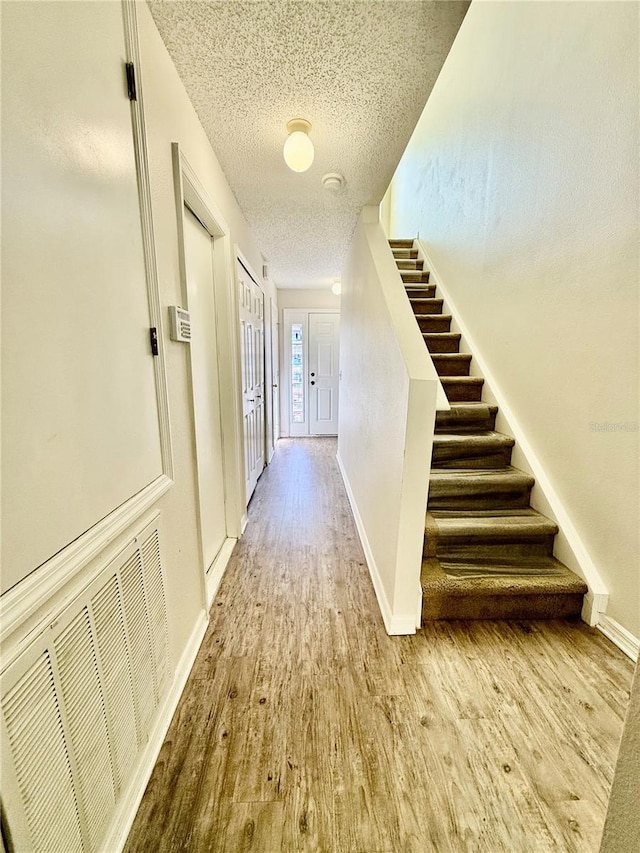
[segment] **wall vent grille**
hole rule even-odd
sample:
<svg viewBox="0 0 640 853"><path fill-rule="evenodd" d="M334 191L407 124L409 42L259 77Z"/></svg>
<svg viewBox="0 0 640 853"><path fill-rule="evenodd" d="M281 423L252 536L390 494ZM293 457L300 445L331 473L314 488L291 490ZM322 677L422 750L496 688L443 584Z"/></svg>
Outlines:
<svg viewBox="0 0 640 853"><path fill-rule="evenodd" d="M111 825L120 796L130 781L140 750L145 746L169 682L166 602L163 583L159 533L156 517L98 577L31 644L3 675L3 725L9 742L2 759L11 763L6 783L15 787L4 806L12 849L74 853L92 853L99 850Z"/></svg>

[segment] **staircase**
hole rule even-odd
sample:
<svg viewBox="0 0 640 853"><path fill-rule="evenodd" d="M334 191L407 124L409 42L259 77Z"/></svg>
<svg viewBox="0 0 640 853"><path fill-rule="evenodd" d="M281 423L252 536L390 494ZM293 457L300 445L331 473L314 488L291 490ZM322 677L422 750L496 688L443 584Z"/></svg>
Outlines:
<svg viewBox="0 0 640 853"><path fill-rule="evenodd" d="M452 409L436 414L422 572L423 620L454 619L550 618L579 616L587 588L582 580L552 556L557 524L530 507L530 494L535 479L510 465L514 439L495 431L496 407L482 402L483 378L469 375L472 355L460 352L460 335L450 331L452 315L443 313L443 300L438 298L411 239L389 241L417 321Z"/></svg>

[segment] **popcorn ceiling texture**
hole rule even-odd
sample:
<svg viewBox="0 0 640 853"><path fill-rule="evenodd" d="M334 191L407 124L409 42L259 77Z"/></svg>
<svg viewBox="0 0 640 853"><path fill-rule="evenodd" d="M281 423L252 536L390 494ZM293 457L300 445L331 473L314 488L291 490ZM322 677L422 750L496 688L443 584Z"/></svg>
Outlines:
<svg viewBox="0 0 640 853"><path fill-rule="evenodd" d="M339 273L362 205L380 202L438 75L469 4L465 2L379 2L375 0L332 2L267 0L260 2L175 2L150 0L149 6L157 26L240 205L269 264L271 277L279 287L328 287ZM287 168L281 155L288 121L298 116L310 120L316 160L308 171L297 175ZM334 193L321 188L322 175L335 171L345 176L346 187Z"/></svg>

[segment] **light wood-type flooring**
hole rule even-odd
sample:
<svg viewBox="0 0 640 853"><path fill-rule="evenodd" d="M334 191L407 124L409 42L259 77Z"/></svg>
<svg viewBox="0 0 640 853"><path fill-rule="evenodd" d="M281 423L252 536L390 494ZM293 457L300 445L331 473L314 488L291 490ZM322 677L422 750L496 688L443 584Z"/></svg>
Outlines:
<svg viewBox="0 0 640 853"><path fill-rule="evenodd" d="M126 853L185 851L192 853L310 851L324 853L586 853L598 848L634 665L598 632L579 622L434 622L412 637L387 637L335 459L335 439L280 440L274 461L261 479L251 504L247 532L238 545L212 608L210 625L130 833Z"/></svg>

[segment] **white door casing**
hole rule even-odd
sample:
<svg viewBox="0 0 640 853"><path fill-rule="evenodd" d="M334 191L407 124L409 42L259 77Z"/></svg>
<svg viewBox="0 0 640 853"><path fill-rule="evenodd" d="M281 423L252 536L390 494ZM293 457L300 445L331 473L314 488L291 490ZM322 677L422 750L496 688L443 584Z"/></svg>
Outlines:
<svg viewBox="0 0 640 853"><path fill-rule="evenodd" d="M340 314L336 313L314 312L309 314L308 323L309 407L309 435L336 435L338 431L339 349Z"/></svg>
<svg viewBox="0 0 640 853"><path fill-rule="evenodd" d="M248 504L265 465L266 425L264 399L265 372L264 333L264 295L261 289L238 259L237 266L240 336L241 374L245 461L246 499Z"/></svg>
<svg viewBox="0 0 640 853"><path fill-rule="evenodd" d="M280 391L279 346L279 329L277 305L272 300L271 307L271 353L272 375L272 409L273 413L272 430L272 442L274 447L280 436Z"/></svg>
<svg viewBox="0 0 640 853"><path fill-rule="evenodd" d="M191 345L191 364L198 478L200 531L205 572L209 571L226 538L224 473L216 312L214 293L213 238L186 205L184 211L184 242L187 291L192 330Z"/></svg>

